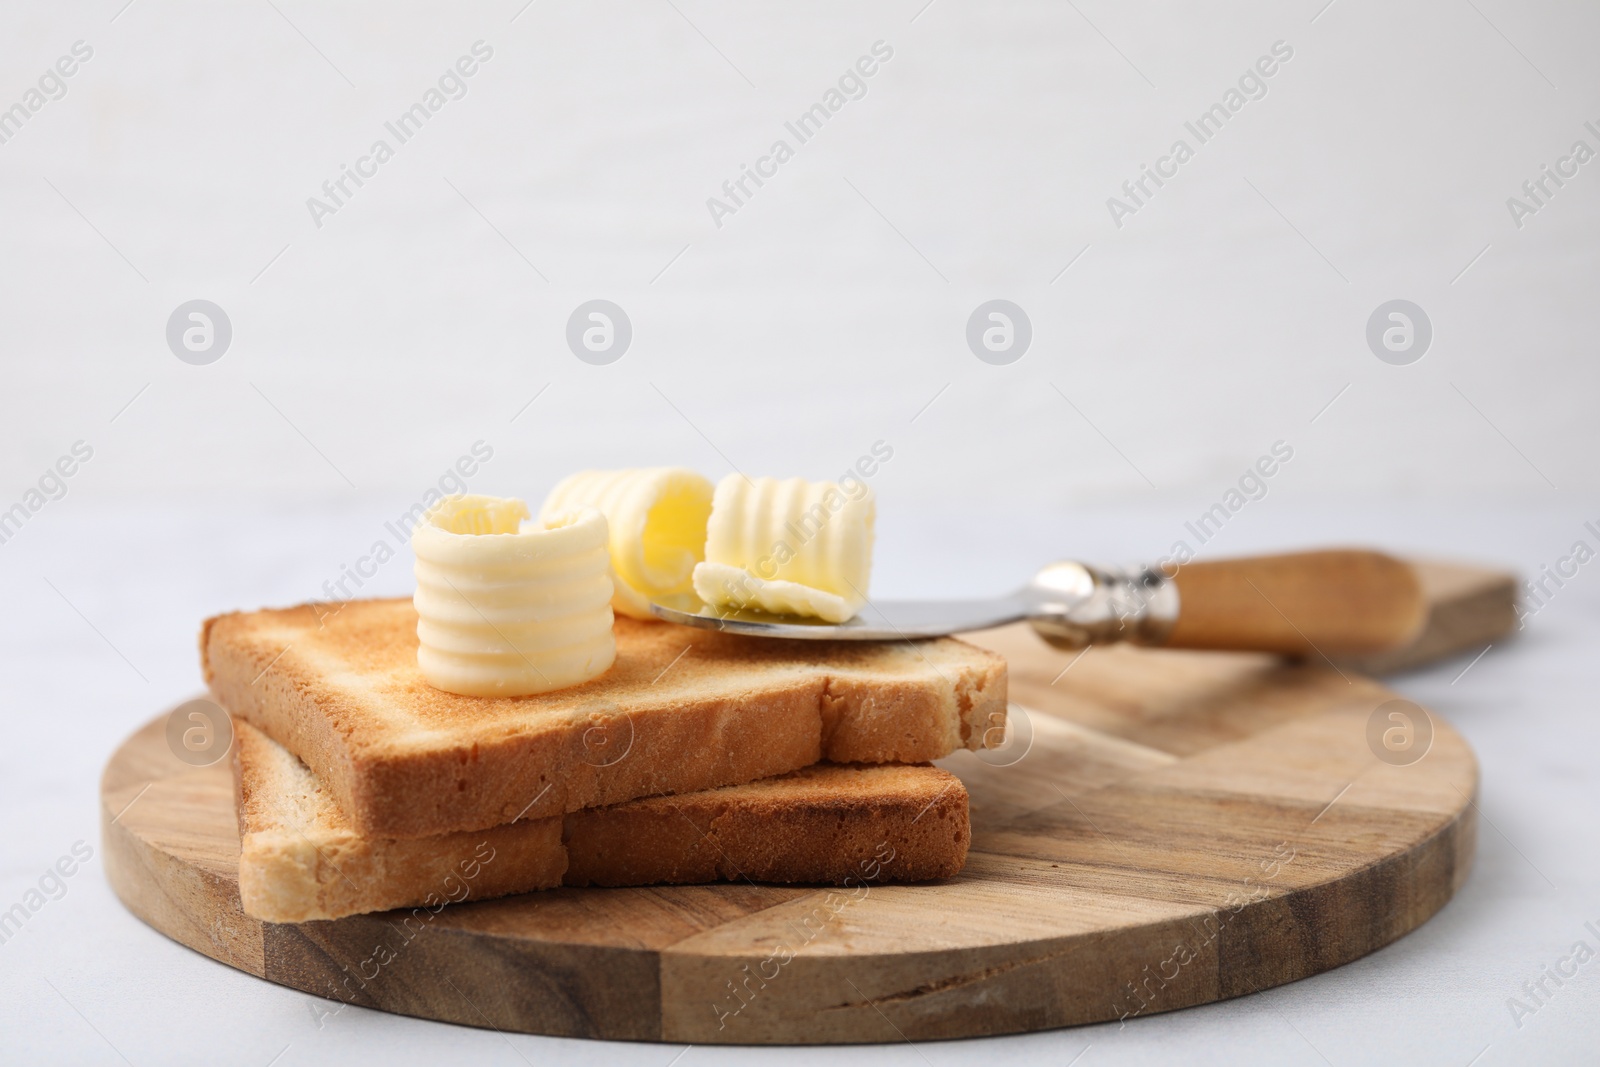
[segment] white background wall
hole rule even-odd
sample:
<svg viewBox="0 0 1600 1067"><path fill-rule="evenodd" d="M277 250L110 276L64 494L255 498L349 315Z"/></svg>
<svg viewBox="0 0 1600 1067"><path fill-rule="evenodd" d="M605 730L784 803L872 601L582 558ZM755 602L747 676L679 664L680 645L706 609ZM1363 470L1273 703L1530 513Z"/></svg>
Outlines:
<svg viewBox="0 0 1600 1067"><path fill-rule="evenodd" d="M16 5L0 38L0 104L9 104L80 38L95 55L0 153L4 358L0 486L12 497L79 437L97 450L71 495L240 493L322 501L404 502L479 437L498 450L486 488L536 494L574 466L658 462L826 477L881 437L897 448L879 486L886 512L1006 514L1025 507L1065 514L1086 500L1185 496L1207 502L1278 438L1297 448L1277 494L1550 494L1595 488L1594 244L1600 224L1600 161L1586 168L1519 231L1504 201L1570 146L1600 114L1592 49L1600 13L1585 4L1432 3L1300 5L931 4L824 5L772 12L711 4L535 2L424 7L138 1L130 7ZM304 203L481 38L495 57L346 207L317 230ZM879 39L895 51L868 87L720 230L704 204ZM1295 57L1138 215L1116 228L1105 203L1279 39ZM634 320L633 348L608 368L580 364L562 340L570 310L593 296L618 301ZM963 342L967 314L992 296L1019 302L1035 324L1032 350L1008 368L980 364ZM213 366L184 366L163 343L168 313L197 296L218 302L234 322L233 348ZM1411 367L1381 364L1363 341L1368 313L1397 296L1420 303L1436 328L1431 351ZM549 390L513 425L509 417L548 382Z"/></svg>

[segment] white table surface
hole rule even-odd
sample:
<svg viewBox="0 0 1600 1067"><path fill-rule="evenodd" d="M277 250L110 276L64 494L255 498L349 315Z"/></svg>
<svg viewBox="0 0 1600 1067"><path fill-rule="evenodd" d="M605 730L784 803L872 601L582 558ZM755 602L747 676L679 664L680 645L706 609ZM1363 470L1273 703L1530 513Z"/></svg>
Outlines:
<svg viewBox="0 0 1600 1067"><path fill-rule="evenodd" d="M1158 557L1277 440L1295 459L1205 547L1208 555L1342 541L1504 563L1535 573L1598 522L1600 161L1587 164L1519 228L1505 202L1600 120L1599 8L1549 1L1370 3L835 0L775 9L723 0L481 0L447 5L286 0L15 0L0 10L0 112L81 39L95 56L0 149L0 512L81 439L95 456L0 549L0 841L0 908L9 908L79 839L97 855L0 950L0 1061L159 1064L532 1062L783 1063L843 1058L917 1066L997 1056L1043 1064L1280 1062L1284 1064L1593 1062L1600 963L1590 963L1518 1028L1506 1003L1600 919L1596 807L1597 579L1591 562L1511 644L1393 682L1455 723L1481 755L1483 821L1476 871L1457 899L1411 937L1338 971L1241 1000L1113 1026L963 1043L818 1051L616 1046L479 1032L351 1008L319 1027L314 999L235 973L146 929L112 898L98 862L96 778L113 746L148 717L197 690L195 628L207 613L314 598L477 439L496 451L474 489L538 497L576 468L679 462L708 472L833 476L880 439L896 451L879 476L879 594L974 594L1008 587L1054 556L1115 560ZM479 38L496 56L350 203L317 229L304 203ZM879 39L896 50L871 83L720 229L704 203ZM1114 225L1105 202L1280 39L1295 57L1133 217ZM979 363L962 332L972 308L995 296L1017 301L1033 319L1033 348L1009 367ZM619 302L634 322L634 346L612 366L580 364L563 341L568 315L595 296ZM1363 337L1369 314L1393 297L1420 303L1435 327L1426 357L1406 367L1379 362ZM175 306L212 299L232 318L233 347L209 367L179 363L162 332ZM409 591L404 553L367 590Z"/></svg>
<svg viewBox="0 0 1600 1067"><path fill-rule="evenodd" d="M93 844L97 856L0 951L0 1048L8 1062L38 1062L48 1053L72 1063L267 1065L340 1062L627 1063L666 1067L684 1048L509 1036L350 1008L318 1025L329 1003L241 974L165 939L125 912L105 883L99 861L96 778L109 752L134 727L197 689L195 627L205 614L237 606L294 601L321 580L333 545L360 544L382 511L285 514L126 507L97 513L66 512L7 546L0 595L16 608L0 624L10 729L0 784L7 842L0 900L9 906L77 839ZM1600 963L1590 963L1517 1028L1506 1002L1580 938L1596 944L1582 924L1600 918L1600 876L1594 820L1600 730L1593 713L1600 663L1593 653L1600 588L1582 572L1511 642L1493 648L1462 675L1470 657L1395 679L1394 688L1448 718L1473 743L1482 764L1482 820L1477 866L1457 898L1411 936L1344 968L1244 999L1111 1025L979 1041L832 1050L693 1048L679 1065L812 1062L822 1057L904 1065L970 1062L978 1056L1061 1066L1089 1047L1079 1064L1194 1063L1470 1063L1583 1062L1593 1057ZM1336 509L1267 507L1227 547L1231 551L1314 542L1365 541L1536 570L1581 536L1582 513L1517 506L1458 508L1348 504ZM973 557L959 536L942 542L895 537L882 551L879 591L902 594L937 573L935 592L1001 586L1063 549L1104 558L1180 517L1178 511L1115 509L1031 518L1011 533L1005 555ZM402 558L379 575L380 593L405 591L410 564Z"/></svg>

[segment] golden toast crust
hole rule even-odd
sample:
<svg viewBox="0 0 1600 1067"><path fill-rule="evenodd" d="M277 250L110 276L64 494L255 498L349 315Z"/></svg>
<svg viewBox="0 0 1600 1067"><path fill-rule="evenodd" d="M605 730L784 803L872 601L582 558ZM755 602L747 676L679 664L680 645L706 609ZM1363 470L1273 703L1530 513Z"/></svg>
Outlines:
<svg viewBox="0 0 1600 1067"><path fill-rule="evenodd" d="M957 777L931 766L818 764L775 778L679 796L657 797L478 831L402 840L367 837L356 831L311 772L282 747L243 721L237 725L234 764L241 832L240 889L245 913L270 922L301 922L404 907L438 908L450 900L480 899L564 885L628 886L743 880L844 885L858 892L879 884L946 878L961 870L970 841L967 794Z"/></svg>
<svg viewBox="0 0 1600 1067"><path fill-rule="evenodd" d="M416 667L415 613L409 601L397 598L231 614L207 620L200 639L205 680L229 713L261 729L305 762L359 834L399 839L481 829L654 795L693 792L778 775L818 762L922 762L999 737L1006 706L1006 670L1003 658L952 639L900 643L796 642L753 639L624 618L616 619L617 662L608 673L584 685L527 698L472 698L428 687Z"/></svg>

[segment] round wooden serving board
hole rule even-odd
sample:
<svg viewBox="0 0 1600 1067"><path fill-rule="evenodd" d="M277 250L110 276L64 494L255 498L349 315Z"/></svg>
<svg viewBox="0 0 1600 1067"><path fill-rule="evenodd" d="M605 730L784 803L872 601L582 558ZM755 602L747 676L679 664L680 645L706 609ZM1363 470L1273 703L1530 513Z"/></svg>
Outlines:
<svg viewBox="0 0 1600 1067"><path fill-rule="evenodd" d="M264 924L242 914L237 887L238 840L227 761L197 770L169 753L159 717L114 753L101 781L105 862L114 890L137 916L184 945L273 982L366 1007L472 1025L556 1035L701 1043L896 1042L1037 1030L1168 1010L1232 997L1322 972L1373 951L1415 928L1443 906L1465 879L1475 849L1477 764L1466 742L1440 718L1406 705L1433 737L1425 756L1405 765L1379 760L1369 742L1369 720L1394 694L1358 674L1255 656L1095 648L1078 658L1048 648L1024 629L1006 628L975 638L1009 657L1015 736L998 754L961 753L943 763L967 782L975 831L963 874L936 884L874 886L860 901L822 888L742 884L626 889L563 889L444 908L420 928L392 913L297 925Z"/></svg>

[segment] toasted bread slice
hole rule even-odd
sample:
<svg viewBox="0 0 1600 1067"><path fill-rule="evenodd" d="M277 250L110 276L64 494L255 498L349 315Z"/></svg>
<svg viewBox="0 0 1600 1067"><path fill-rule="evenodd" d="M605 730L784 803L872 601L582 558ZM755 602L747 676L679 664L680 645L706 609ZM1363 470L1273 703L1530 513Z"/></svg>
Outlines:
<svg viewBox="0 0 1600 1067"><path fill-rule="evenodd" d="M953 639L888 643L776 641L618 618L616 663L603 677L573 688L522 698L468 698L433 689L422 678L416 664L416 615L408 599L363 601L226 615L208 620L200 636L204 675L216 697L230 713L260 728L305 762L358 833L372 837L411 838L482 829L655 795L698 791L782 774L817 762L910 763L932 760L1003 735L1007 673L1003 658Z"/></svg>
<svg viewBox="0 0 1600 1067"><path fill-rule="evenodd" d="M242 721L236 721L233 757L241 840L240 893L246 914L271 922L300 922L392 908L412 904L432 906L467 896L487 897L560 885L567 866L560 817L527 820L474 833L463 832L408 840L376 840L363 837L342 814L311 771L283 747Z"/></svg>
<svg viewBox="0 0 1600 1067"><path fill-rule="evenodd" d="M444 903L568 885L634 886L738 880L840 884L852 887L949 877L961 870L970 840L967 794L957 777L927 765L814 765L780 777L690 794L652 798L476 831L402 840L366 837L356 831L312 773L287 750L242 721L236 725L234 760L241 834L240 891L245 913L269 922L300 922L412 906L439 908Z"/></svg>

